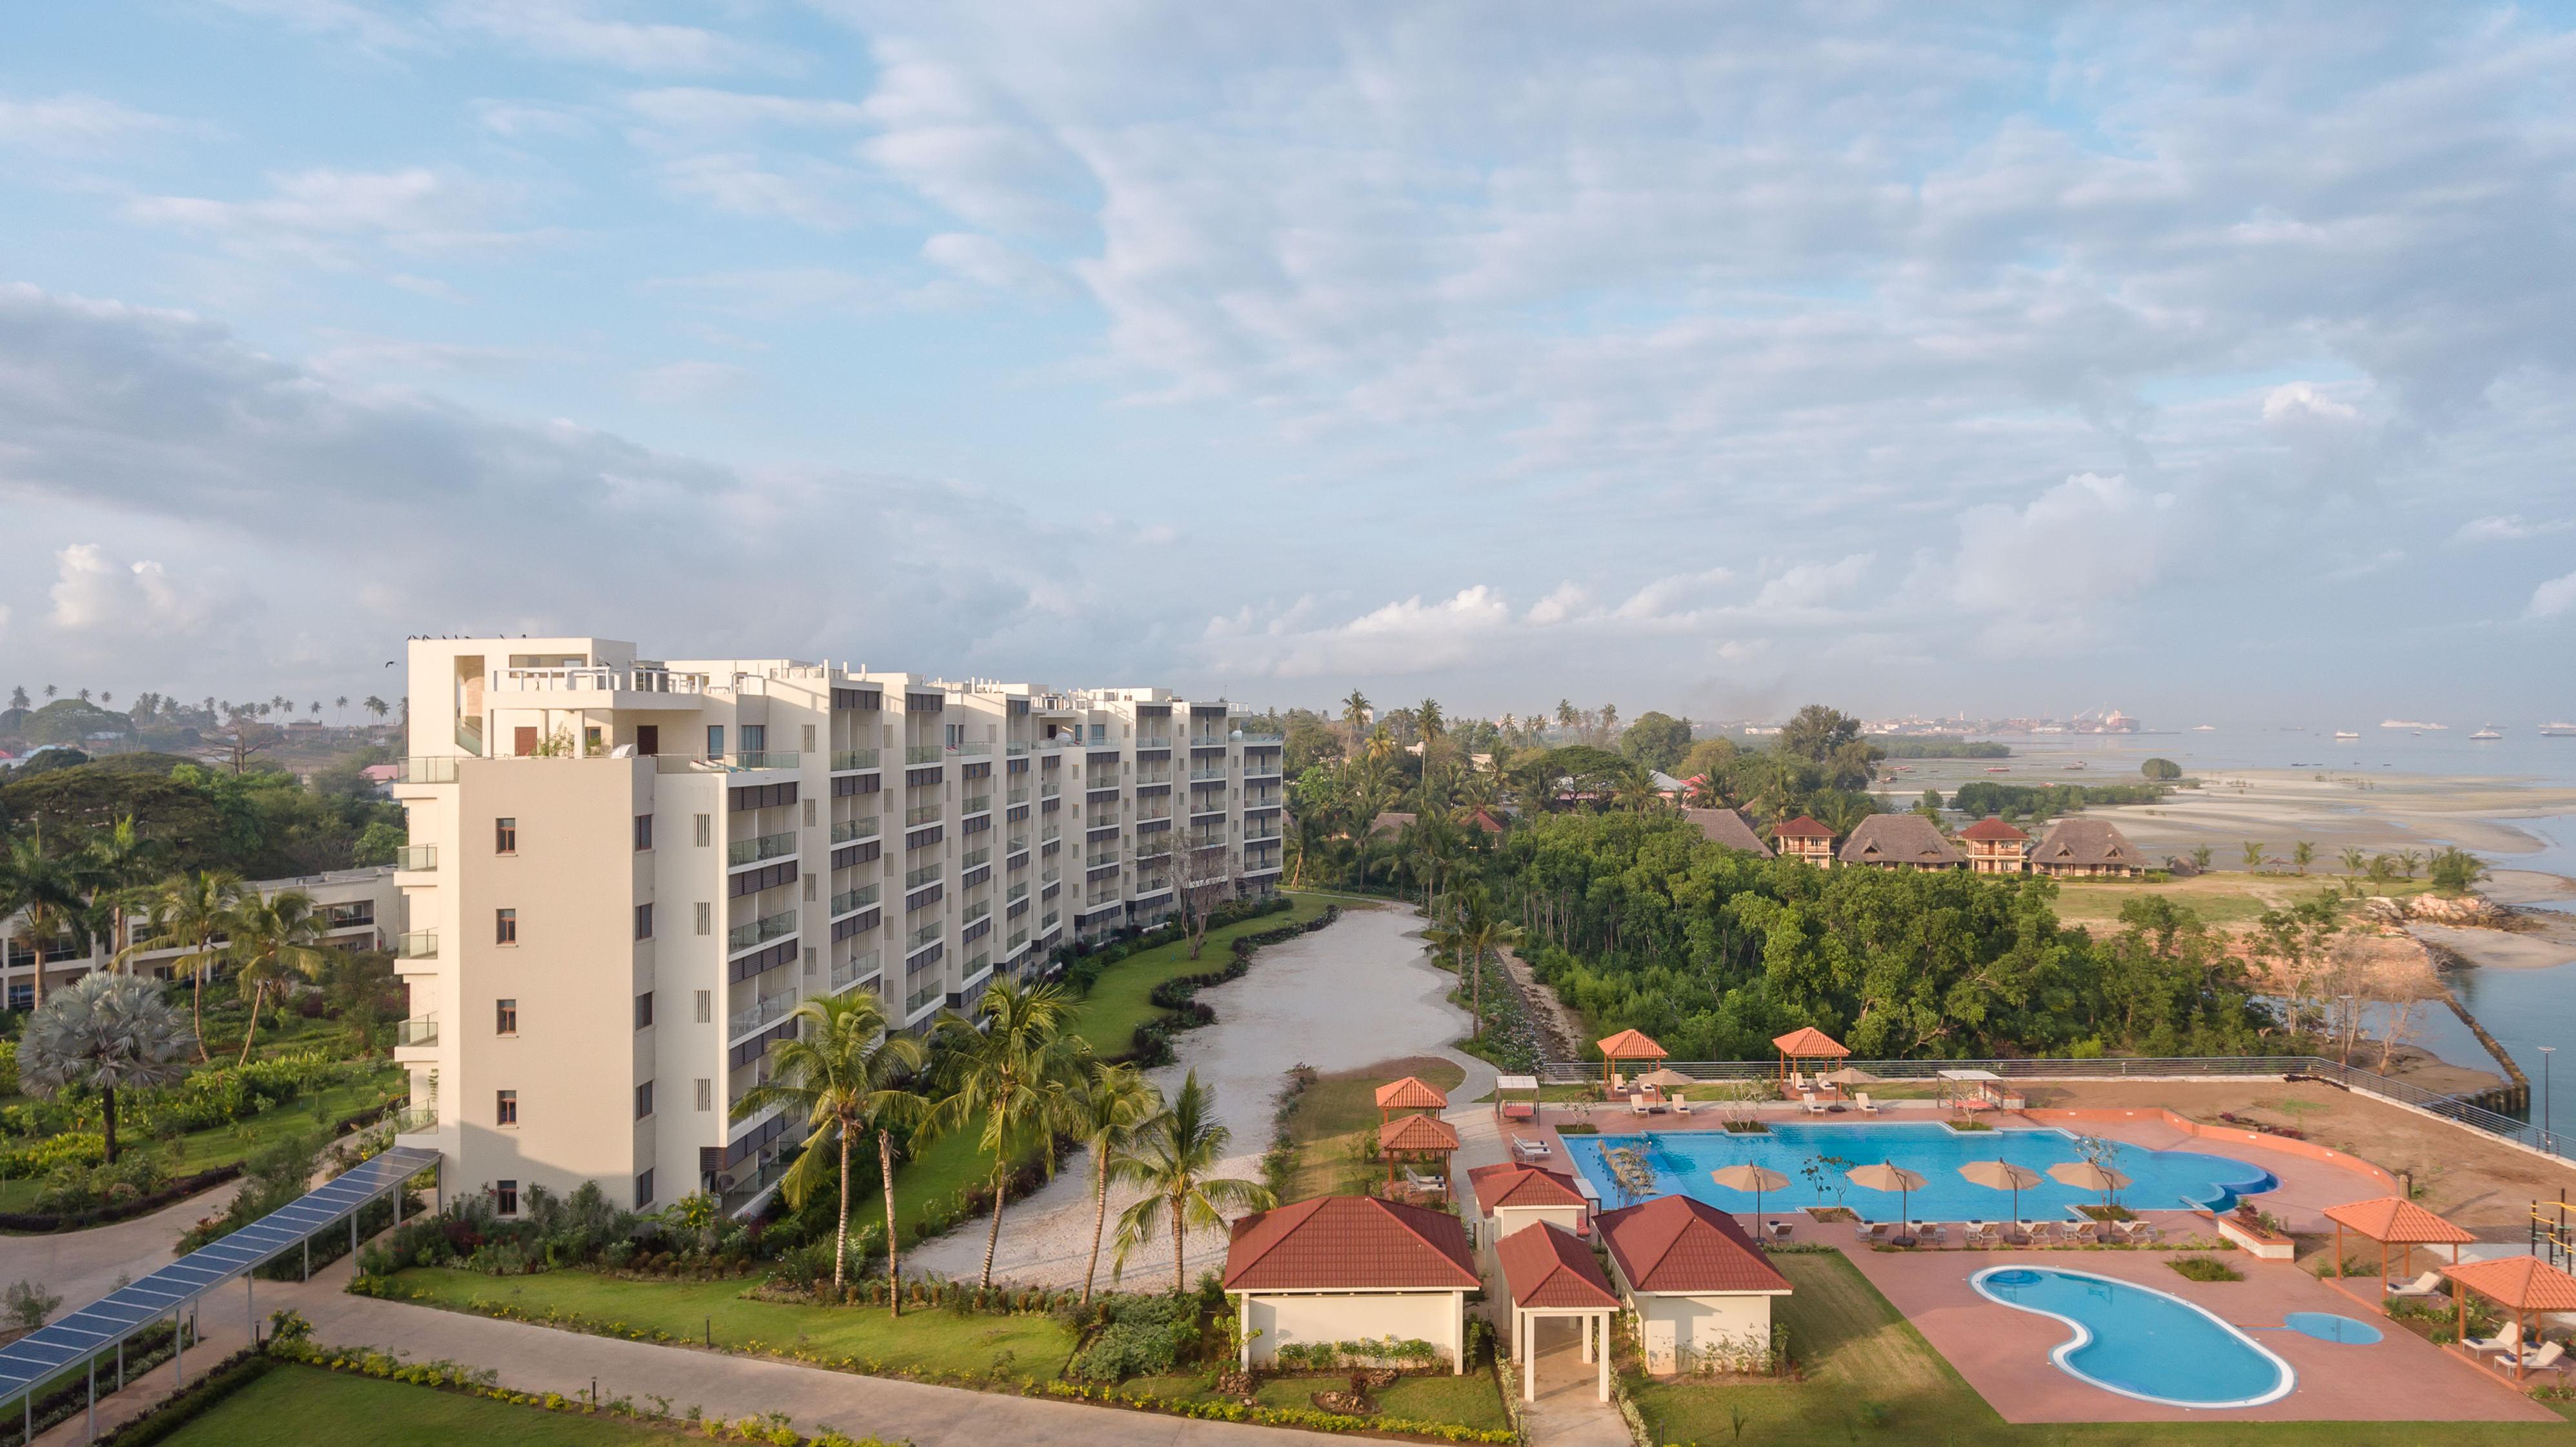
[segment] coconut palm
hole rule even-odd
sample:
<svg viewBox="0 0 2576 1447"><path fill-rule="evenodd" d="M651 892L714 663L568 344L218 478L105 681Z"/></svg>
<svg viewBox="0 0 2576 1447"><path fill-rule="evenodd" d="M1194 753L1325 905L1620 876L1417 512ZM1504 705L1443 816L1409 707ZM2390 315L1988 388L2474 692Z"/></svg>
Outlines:
<svg viewBox="0 0 2576 1447"><path fill-rule="evenodd" d="M1024 987L997 978L978 1000L975 1019L947 1011L937 1023L938 1038L947 1046L944 1074L948 1093L924 1117L928 1133L939 1136L975 1124L980 1148L992 1155L993 1215L979 1283L990 1286L1012 1162L1034 1153L1051 1173L1054 1155L1046 1148L1078 1066L1077 1043L1064 1035L1074 1004L1061 988L1050 983Z"/></svg>
<svg viewBox="0 0 2576 1447"><path fill-rule="evenodd" d="M1138 1128L1164 1110L1165 1103L1159 1089L1134 1066L1092 1061L1068 1100L1064 1129L1085 1145L1092 1157L1095 1203L1095 1221L1081 1300L1086 1306L1091 1298L1106 1221L1109 1186L1127 1152L1131 1149Z"/></svg>
<svg viewBox="0 0 2576 1447"><path fill-rule="evenodd" d="M1371 718L1371 703L1360 689L1355 688L1343 701L1342 719L1350 730L1353 751L1356 752Z"/></svg>
<svg viewBox="0 0 2576 1447"><path fill-rule="evenodd" d="M2296 841L2293 848L2292 859L2299 875L2304 875L2307 866L2314 861L2316 854L2316 847L2311 841Z"/></svg>
<svg viewBox="0 0 2576 1447"><path fill-rule="evenodd" d="M1471 881L1455 895L1454 922L1427 933L1432 942L1453 954L1458 961L1462 978L1468 985L1475 1035L1482 1037L1485 1026L1481 1005L1482 962L1492 951L1520 942L1521 930L1495 914L1488 894L1482 886Z"/></svg>
<svg viewBox="0 0 2576 1447"><path fill-rule="evenodd" d="M145 934L127 953L173 948L185 950L170 963L189 977L192 991L191 1014L200 1062L207 1060L202 1023L202 995L206 980L223 958L215 943L224 936L244 891L241 879L227 871L217 870L178 874L164 880L147 900Z"/></svg>
<svg viewBox="0 0 2576 1447"><path fill-rule="evenodd" d="M226 954L235 966L235 986L248 996L250 1010L240 1064L250 1059L261 1004L271 985L283 991L290 977L317 975L323 963L326 918L310 895L298 890L285 890L265 899L250 893L234 908L225 931L229 941Z"/></svg>
<svg viewBox="0 0 2576 1447"><path fill-rule="evenodd" d="M151 877L161 851L158 842L139 835L130 815L119 818L109 830L92 838L82 854L82 868L88 885L93 916L106 919L109 950L125 961L131 940L128 925L129 913L145 905L145 881Z"/></svg>
<svg viewBox="0 0 2576 1447"><path fill-rule="evenodd" d="M799 1026L795 1036L771 1044L769 1080L746 1091L731 1113L737 1122L779 1105L809 1129L802 1153L780 1183L789 1203L799 1208L825 1177L825 1163L838 1160L834 1285L843 1285L851 1204L850 1157L853 1138L863 1131L875 1131L885 1203L889 1298L899 1316L899 1272L892 1188L891 1127L916 1118L925 1103L901 1083L921 1068L924 1057L918 1038L893 1033L879 997L862 989L842 996L804 1000L790 1016Z"/></svg>
<svg viewBox="0 0 2576 1447"><path fill-rule="evenodd" d="M75 949L85 953L92 947L90 920L82 861L76 857L45 854L40 829L33 837L13 842L5 859L0 859L0 920L15 914L19 917L18 935L35 956L34 1005L44 1004L44 954L67 935Z"/></svg>
<svg viewBox="0 0 2576 1447"><path fill-rule="evenodd" d="M2367 856L2364 851L2356 847L2347 847L2341 851L2340 860L2348 876L2358 876L2365 869Z"/></svg>
<svg viewBox="0 0 2576 1447"><path fill-rule="evenodd" d="M1146 1193L1120 1214L1112 1279L1120 1274L1130 1252L1167 1232L1171 1240L1175 1293L1186 1287L1184 1256L1186 1238L1191 1232L1225 1230L1228 1209L1238 1213L1266 1209L1276 1203L1272 1192L1256 1181L1210 1176L1225 1157L1231 1133L1216 1116L1214 1093L1200 1085L1193 1069L1168 1107L1140 1128L1135 1143L1117 1170L1118 1179L1141 1187Z"/></svg>
<svg viewBox="0 0 2576 1447"><path fill-rule="evenodd" d="M2244 867L2248 872L2259 871L2264 859L2263 846L2260 842L2246 841L2242 843L2241 854Z"/></svg>
<svg viewBox="0 0 2576 1447"><path fill-rule="evenodd" d="M184 1018L165 1000L157 981L97 971L63 988L33 1014L18 1048L20 1082L31 1093L48 1099L69 1085L95 1090L102 1102L106 1159L112 1165L118 1156L116 1091L123 1087L147 1087L174 1083L188 1074L186 1056L195 1039Z"/></svg>
<svg viewBox="0 0 2576 1447"><path fill-rule="evenodd" d="M2424 857L2420 850L2409 849L2400 852L2396 857L2407 879L2413 879L2424 862Z"/></svg>

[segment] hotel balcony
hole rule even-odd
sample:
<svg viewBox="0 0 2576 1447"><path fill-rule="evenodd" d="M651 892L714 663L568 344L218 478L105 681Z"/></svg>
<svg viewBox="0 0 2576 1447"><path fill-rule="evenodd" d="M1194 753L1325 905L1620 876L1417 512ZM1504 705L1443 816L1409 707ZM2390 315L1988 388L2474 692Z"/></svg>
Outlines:
<svg viewBox="0 0 2576 1447"><path fill-rule="evenodd" d="M739 953L794 932L798 924L797 911L790 909L752 920L732 927L727 934L727 954Z"/></svg>
<svg viewBox="0 0 2576 1447"><path fill-rule="evenodd" d="M835 994L882 973L879 952L872 950L831 967L828 990Z"/></svg>
<svg viewBox="0 0 2576 1447"><path fill-rule="evenodd" d="M496 703L507 704L522 695L543 695L542 707L565 710L697 710L703 706L709 683L707 675L658 669L594 667L542 669L507 668L495 671L485 687Z"/></svg>
<svg viewBox="0 0 2576 1447"><path fill-rule="evenodd" d="M398 848L393 867L399 872L433 872L437 866L437 849L435 845L414 845Z"/></svg>
<svg viewBox="0 0 2576 1447"><path fill-rule="evenodd" d="M835 894L830 901L830 917L835 921L878 903L881 896L881 887L875 883Z"/></svg>
<svg viewBox="0 0 2576 1447"><path fill-rule="evenodd" d="M847 842L877 837L880 826L879 816L870 815L864 818L850 820L834 825L830 833L830 843L836 845Z"/></svg>
<svg viewBox="0 0 2576 1447"><path fill-rule="evenodd" d="M397 959L410 960L435 959L438 955L438 937L436 931L414 931L397 936L394 954Z"/></svg>
<svg viewBox="0 0 2576 1447"><path fill-rule="evenodd" d="M433 1047L439 1042L437 1017L433 1013L397 1022L394 1044L397 1049L405 1049Z"/></svg>
<svg viewBox="0 0 2576 1447"><path fill-rule="evenodd" d="M835 751L831 757L831 771L835 773L853 772L880 769L881 750L873 748Z"/></svg>
<svg viewBox="0 0 2576 1447"><path fill-rule="evenodd" d="M730 841L727 847L727 863L729 868L756 863L793 853L797 846L797 834L792 830Z"/></svg>
<svg viewBox="0 0 2576 1447"><path fill-rule="evenodd" d="M766 1028L787 1016L797 1005L797 994L791 989L760 997L729 1014L727 1024L728 1044L736 1043L743 1037Z"/></svg>

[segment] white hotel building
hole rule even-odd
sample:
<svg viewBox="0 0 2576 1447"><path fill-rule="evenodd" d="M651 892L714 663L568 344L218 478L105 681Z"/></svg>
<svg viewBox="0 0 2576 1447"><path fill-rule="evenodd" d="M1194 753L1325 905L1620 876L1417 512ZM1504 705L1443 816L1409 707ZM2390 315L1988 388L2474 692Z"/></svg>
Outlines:
<svg viewBox="0 0 2576 1447"><path fill-rule="evenodd" d="M774 1112L735 1123L729 1106L762 1077L768 1044L795 1028L785 1017L801 998L869 989L907 1029L972 1000L993 977L1034 977L1058 945L1173 914L1182 883L1219 880L1234 894L1270 893L1280 875L1281 740L1238 732L1229 703L1187 701L1152 687L1063 691L777 660L645 661L627 643L594 638L422 639L409 644L410 746L393 795L407 809L410 843L396 871L407 909L396 962L411 1001L397 1056L410 1072L413 1105L401 1141L440 1149L448 1189L496 1192L506 1210L535 1183L560 1192L594 1179L620 1204L658 1205L705 1187L744 1209L771 1187L792 1124Z"/></svg>

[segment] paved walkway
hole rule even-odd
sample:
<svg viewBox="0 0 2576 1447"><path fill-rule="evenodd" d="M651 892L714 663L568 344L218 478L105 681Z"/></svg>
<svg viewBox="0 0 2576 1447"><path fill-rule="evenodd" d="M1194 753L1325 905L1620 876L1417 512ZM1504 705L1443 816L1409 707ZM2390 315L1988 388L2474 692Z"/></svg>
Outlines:
<svg viewBox="0 0 2576 1447"><path fill-rule="evenodd" d="M115 1289L119 1277L136 1278L170 1261L179 1236L202 1217L221 1213L242 1187L239 1180L224 1183L147 1216L86 1230L36 1235L0 1236L0 1281L32 1280L63 1296L67 1306L89 1302Z"/></svg>

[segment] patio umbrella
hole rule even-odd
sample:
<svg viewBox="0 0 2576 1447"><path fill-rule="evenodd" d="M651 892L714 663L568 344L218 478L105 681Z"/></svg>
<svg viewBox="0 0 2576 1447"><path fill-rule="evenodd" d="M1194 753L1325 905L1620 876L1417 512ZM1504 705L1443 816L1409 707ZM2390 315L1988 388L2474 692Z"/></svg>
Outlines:
<svg viewBox="0 0 2576 1447"><path fill-rule="evenodd" d="M2132 1179L2118 1170L2101 1166L2089 1161L2073 1161L2050 1166L2046 1174L2062 1183L2081 1189L2102 1192L2107 1206L2111 1194L2132 1184Z"/></svg>
<svg viewBox="0 0 2576 1447"><path fill-rule="evenodd" d="M1823 1075L1822 1079L1833 1084L1847 1086L1880 1083L1881 1078L1859 1067L1847 1066Z"/></svg>
<svg viewBox="0 0 2576 1447"><path fill-rule="evenodd" d="M1758 1165L1743 1164L1717 1169L1711 1173L1716 1184L1737 1191L1751 1191L1757 1195L1757 1236L1768 1227L1763 1218L1763 1196L1768 1190L1784 1188L1790 1184L1789 1178L1781 1173Z"/></svg>
<svg viewBox="0 0 2576 1447"><path fill-rule="evenodd" d="M1882 1191L1895 1190L1901 1192L1900 1231L1910 1234L1910 1191L1928 1184L1927 1178L1919 1173L1884 1162L1877 1165L1861 1166L1849 1172L1848 1177L1853 1183L1867 1189Z"/></svg>
<svg viewBox="0 0 2576 1447"><path fill-rule="evenodd" d="M1687 1087L1697 1083L1692 1077L1668 1067L1661 1067L1637 1078L1637 1083L1669 1089Z"/></svg>
<svg viewBox="0 0 2576 1447"><path fill-rule="evenodd" d="M2020 1229L2018 1194L2020 1190L2039 1185L2043 1178L2038 1172L2000 1159L1992 1161L1977 1161L1958 1167L1958 1173L1973 1184L1992 1189L2010 1189L2013 1193L2013 1229L2016 1234Z"/></svg>

